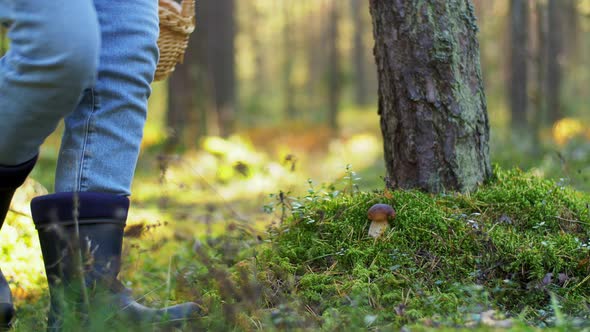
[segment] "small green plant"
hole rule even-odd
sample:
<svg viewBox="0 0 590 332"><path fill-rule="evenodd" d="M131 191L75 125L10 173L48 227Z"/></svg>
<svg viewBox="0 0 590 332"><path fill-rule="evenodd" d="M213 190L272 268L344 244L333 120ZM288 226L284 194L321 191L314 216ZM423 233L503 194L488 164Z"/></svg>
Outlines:
<svg viewBox="0 0 590 332"><path fill-rule="evenodd" d="M347 164L344 178L346 185L345 189L344 190L352 195L354 195L355 191L359 191L358 185L355 183L362 179L357 175L357 173L352 170L352 166L351 164Z"/></svg>

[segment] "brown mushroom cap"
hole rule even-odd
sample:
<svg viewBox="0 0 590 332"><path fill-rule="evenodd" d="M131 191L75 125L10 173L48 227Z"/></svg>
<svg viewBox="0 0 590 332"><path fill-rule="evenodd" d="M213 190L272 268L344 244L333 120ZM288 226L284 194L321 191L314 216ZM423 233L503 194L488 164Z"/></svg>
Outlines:
<svg viewBox="0 0 590 332"><path fill-rule="evenodd" d="M368 218L373 221L377 221L380 222L395 218L396 214L395 210L390 205L386 204L374 204L368 211Z"/></svg>

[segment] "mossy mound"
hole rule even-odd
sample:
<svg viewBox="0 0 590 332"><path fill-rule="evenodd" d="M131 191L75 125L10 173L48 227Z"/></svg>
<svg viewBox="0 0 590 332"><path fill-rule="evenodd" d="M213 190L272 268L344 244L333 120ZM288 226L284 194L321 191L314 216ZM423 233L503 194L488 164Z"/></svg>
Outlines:
<svg viewBox="0 0 590 332"><path fill-rule="evenodd" d="M441 320L448 323L463 322L467 316L491 309L538 323L555 319L555 310L585 319L590 291L590 225L589 196L558 184L517 171L495 171L495 178L471 195L454 194L430 195L414 191L377 192L346 195L310 192L303 205L295 205L292 216L279 227L272 229L268 244L256 258L261 271L259 280L267 280L278 293L282 289L298 296L308 308L327 322L339 312L354 312L368 320L397 326L425 319ZM368 227L367 210L375 203L391 204L396 210L398 215L382 238L375 240L367 235Z"/></svg>

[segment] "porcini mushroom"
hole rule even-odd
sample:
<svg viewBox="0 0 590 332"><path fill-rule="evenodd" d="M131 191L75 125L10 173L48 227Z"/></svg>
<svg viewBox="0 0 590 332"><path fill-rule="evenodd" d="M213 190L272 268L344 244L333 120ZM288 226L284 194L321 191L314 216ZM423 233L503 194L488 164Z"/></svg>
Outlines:
<svg viewBox="0 0 590 332"><path fill-rule="evenodd" d="M388 225L388 221L394 219L396 214L395 210L390 205L384 204L374 204L368 211L368 217L371 221L368 234L375 239L380 237L386 230Z"/></svg>

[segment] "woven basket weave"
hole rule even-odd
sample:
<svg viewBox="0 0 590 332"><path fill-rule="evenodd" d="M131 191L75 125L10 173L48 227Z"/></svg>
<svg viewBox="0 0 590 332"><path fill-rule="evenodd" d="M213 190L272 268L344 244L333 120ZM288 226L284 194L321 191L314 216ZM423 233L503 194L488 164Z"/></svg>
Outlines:
<svg viewBox="0 0 590 332"><path fill-rule="evenodd" d="M172 0L159 0L159 19L160 33L158 41L158 45L160 52L160 56L155 75L155 81L163 80L173 72L177 63L182 63L185 51L187 47L190 34L194 31L195 25L195 0L182 0L182 4L180 5Z"/></svg>

